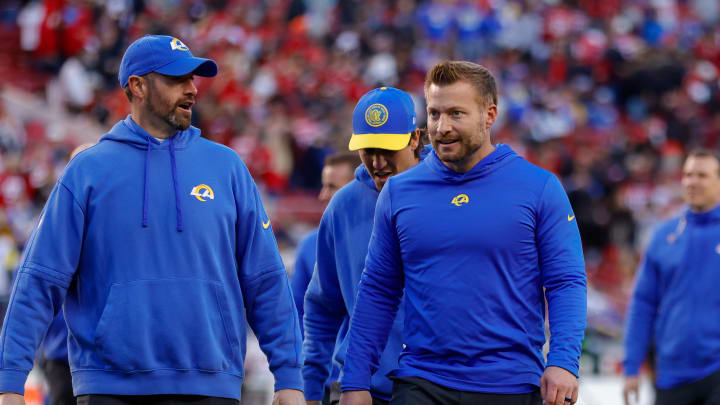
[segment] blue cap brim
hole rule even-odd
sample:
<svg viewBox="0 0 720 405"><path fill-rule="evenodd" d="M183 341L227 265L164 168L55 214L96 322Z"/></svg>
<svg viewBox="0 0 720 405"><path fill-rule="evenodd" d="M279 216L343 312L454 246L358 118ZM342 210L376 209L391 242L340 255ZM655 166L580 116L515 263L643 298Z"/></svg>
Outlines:
<svg viewBox="0 0 720 405"><path fill-rule="evenodd" d="M171 76L183 76L192 73L195 75L205 77L213 77L217 75L218 71L217 65L213 60L202 58L191 57L179 59L162 67L155 70L155 72Z"/></svg>

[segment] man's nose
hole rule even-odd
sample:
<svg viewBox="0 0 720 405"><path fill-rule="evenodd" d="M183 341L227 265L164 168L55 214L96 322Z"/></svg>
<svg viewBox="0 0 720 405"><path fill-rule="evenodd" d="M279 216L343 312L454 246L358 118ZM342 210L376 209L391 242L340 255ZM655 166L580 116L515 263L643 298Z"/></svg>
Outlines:
<svg viewBox="0 0 720 405"><path fill-rule="evenodd" d="M441 114L441 115L438 121L438 133L442 134L447 133L452 129L452 127L450 123L450 119L445 114Z"/></svg>

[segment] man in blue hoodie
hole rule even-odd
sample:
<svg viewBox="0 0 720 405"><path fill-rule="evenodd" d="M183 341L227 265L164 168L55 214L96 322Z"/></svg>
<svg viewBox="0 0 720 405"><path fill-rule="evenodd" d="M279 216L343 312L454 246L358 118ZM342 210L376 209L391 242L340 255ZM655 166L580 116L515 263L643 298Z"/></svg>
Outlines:
<svg viewBox="0 0 720 405"><path fill-rule="evenodd" d="M305 297L305 334L304 347L305 363L303 370L306 398L311 405L318 404L322 396L323 385L329 376L331 356L337 366L343 366L347 344L346 330L356 303L355 299L371 233L376 202L380 191L389 178L417 164L422 147L413 102L407 93L391 87L382 87L365 94L356 105L353 116L353 133L349 146L349 150L359 150L363 165L356 168L354 180L340 190L332 199L321 220L317 245L317 264ZM397 322L387 329L391 335L389 344L382 356L380 368L368 386L374 405L386 404L391 395L392 385L386 374L397 367L397 361L402 345L401 337L402 321L400 316Z"/></svg>
<svg viewBox="0 0 720 405"><path fill-rule="evenodd" d="M393 405L458 404L477 405L500 404L567 405L577 401L577 376L586 316L586 277L579 233L569 200L556 176L527 162L506 145L492 146L489 131L497 116L497 92L494 78L487 69L474 63L450 61L433 66L425 81L429 135L434 151L417 166L389 180L378 197L373 231L352 319L342 380L343 404L368 404L366 392L402 297L404 304L403 348L394 378ZM551 337L547 365L542 353L545 339L545 298L548 305Z"/></svg>
<svg viewBox="0 0 720 405"><path fill-rule="evenodd" d="M316 260L318 229L315 229L302 239L298 245L294 271L290 279L290 283L299 319L302 320L304 315L304 298L315 266ZM353 180L355 168L359 166L361 162L357 152L341 152L330 155L325 159L321 177L322 189L317 197L326 207L333 195L346 184ZM322 402L325 405L329 404L330 389L331 383L337 381L340 369L333 365L331 375L326 384ZM300 322L301 331L304 335L302 322Z"/></svg>
<svg viewBox="0 0 720 405"><path fill-rule="evenodd" d="M60 311L52 322L44 338L42 346L42 355L43 359L42 366L43 373L47 384L48 392L48 401L49 405L65 405L76 404L76 399L73 393L71 375L68 357L67 342L68 333L64 317ZM84 143L75 148L70 155L70 161L80 152L93 146L95 143Z"/></svg>
<svg viewBox="0 0 720 405"><path fill-rule="evenodd" d="M656 371L656 405L720 405L720 295L717 290L720 285L720 155L707 149L690 152L683 166L682 189L688 209L678 217L661 224L651 240L639 270L626 323L624 371L626 377L624 391L626 405L630 403L632 394L637 398L639 384L638 373L651 345L654 347Z"/></svg>
<svg viewBox="0 0 720 405"><path fill-rule="evenodd" d="M218 68L214 61L194 57L186 45L176 38L165 36L145 36L132 43L122 59L118 78L130 101L131 114L112 128L98 144L79 154L69 163L50 196L20 264L0 338L0 390L2 403L23 403L22 392L35 353L52 318L62 309L69 329L68 346L74 391L80 404L222 404L239 403L242 382L247 322L255 331L275 376L276 404L303 405L301 370L302 360L300 330L286 274L257 187L236 152L200 137L200 130L189 125L197 91L192 76L215 77Z"/></svg>

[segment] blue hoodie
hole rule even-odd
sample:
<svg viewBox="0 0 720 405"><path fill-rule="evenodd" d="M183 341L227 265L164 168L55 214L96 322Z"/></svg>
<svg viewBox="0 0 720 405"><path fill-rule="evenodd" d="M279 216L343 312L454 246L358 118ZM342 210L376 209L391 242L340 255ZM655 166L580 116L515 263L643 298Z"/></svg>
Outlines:
<svg viewBox="0 0 720 405"><path fill-rule="evenodd" d="M355 299L367 252L367 247L372 230L375 207L379 193L365 166L361 165L355 170L355 179L339 190L332 198L322 217L319 229L317 255L317 266L309 285L305 298L305 333L304 348L305 363L303 370L306 399L317 400L322 399L322 387L328 376L331 357L340 368L344 362L347 343L347 328L356 303ZM372 378L372 383L368 388L373 396L387 400L392 395L392 383L385 375L397 367L397 359L402 348L401 333L403 316L399 316L390 333L390 341L382 357L380 369Z"/></svg>
<svg viewBox="0 0 720 405"><path fill-rule="evenodd" d="M19 268L0 338L0 391L21 393L36 350L51 320L62 308L69 328L68 342L75 395L92 394L148 395L153 394L184 394L240 398L246 342L246 321L254 329L276 379L275 388L301 389L301 337L289 285L257 188L236 152L200 137L200 131L192 126L161 143L151 137L128 116L91 148L78 154L69 164L51 194Z"/></svg>
<svg viewBox="0 0 720 405"><path fill-rule="evenodd" d="M317 246L318 229L315 229L302 239L298 245L294 271L290 279L290 283L294 300L300 321L304 316L304 298L315 267ZM333 364L331 375L325 386L329 389L330 383L338 380L340 369L336 364ZM303 323L300 322L301 333L304 335ZM347 331L342 332L343 337Z"/></svg>
<svg viewBox="0 0 720 405"><path fill-rule="evenodd" d="M720 295L717 290L720 285L720 206L704 213L694 213L688 210L682 216L663 223L654 234L639 270L627 318L624 367L625 375L636 376L652 342L655 349L657 378L656 386L661 389L667 389L702 379L720 369Z"/></svg>
<svg viewBox="0 0 720 405"><path fill-rule="evenodd" d="M446 167L434 152L419 165L388 180L378 199L373 230L364 271L352 319L342 381L342 390L367 390L371 376L378 363L378 353L385 344L393 317L404 294L403 349L395 375L401 377L419 377L455 390L504 394L528 393L537 390L545 365L542 349L545 341L545 297L548 303L551 338L547 365L561 367L577 376L586 316L586 277L578 228L566 194L557 178L550 173L527 162L505 145L499 146L467 173L457 173Z"/></svg>
<svg viewBox="0 0 720 405"><path fill-rule="evenodd" d="M60 311L51 323L42 343L43 356L47 359L65 363L68 364L68 356L67 341L68 333L67 328L63 314Z"/></svg>

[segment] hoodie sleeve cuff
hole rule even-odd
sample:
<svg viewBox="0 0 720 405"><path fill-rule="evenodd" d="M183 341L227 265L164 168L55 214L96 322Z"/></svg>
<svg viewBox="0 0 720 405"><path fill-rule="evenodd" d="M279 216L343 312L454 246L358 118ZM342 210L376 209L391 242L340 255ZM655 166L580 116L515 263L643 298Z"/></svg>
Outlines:
<svg viewBox="0 0 720 405"><path fill-rule="evenodd" d="M304 376L304 388L305 396L307 400L322 400L324 395L324 391L325 387L323 382L308 376Z"/></svg>
<svg viewBox="0 0 720 405"><path fill-rule="evenodd" d="M303 391L303 381L300 367L291 367L287 366L276 369L273 373L275 378L275 391L283 389L292 389L300 391Z"/></svg>
<svg viewBox="0 0 720 405"><path fill-rule="evenodd" d="M573 367L565 363L559 362L548 362L547 367L548 367L552 366L561 368L569 372L575 376L577 378L579 378L579 372L578 367Z"/></svg>
<svg viewBox="0 0 720 405"><path fill-rule="evenodd" d="M342 378L341 385L341 391L353 391L357 390L366 391L370 391L370 386L371 376L357 377L352 375L344 374Z"/></svg>
<svg viewBox="0 0 720 405"><path fill-rule="evenodd" d="M24 396L24 388L26 380L27 380L28 372L16 370L0 370L0 392L9 393L16 393Z"/></svg>

